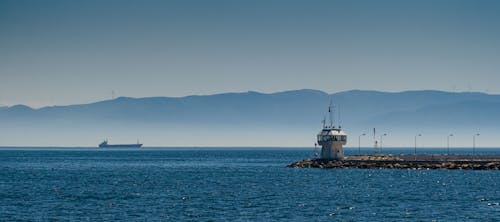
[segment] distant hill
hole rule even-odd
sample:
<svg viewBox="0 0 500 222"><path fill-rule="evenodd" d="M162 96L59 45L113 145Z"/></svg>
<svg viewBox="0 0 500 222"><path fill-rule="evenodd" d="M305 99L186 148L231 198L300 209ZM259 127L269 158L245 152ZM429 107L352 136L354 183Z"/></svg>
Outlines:
<svg viewBox="0 0 500 222"><path fill-rule="evenodd" d="M0 120L4 122L17 123L27 121L41 123L61 124L68 123L75 124L116 123L125 124L129 123L158 124L162 125L167 123L193 125L200 124L215 124L222 125L245 124L285 124L289 123L302 124L312 121L319 122L320 115L327 105L329 96L324 92L312 90L301 90L270 94L264 94L255 92L239 93L231 93L203 96L190 96L179 98L162 97L142 98L132 98L122 97L112 100L80 105L46 107L39 109L34 109L21 105L14 106L4 110L0 110Z"/></svg>
<svg viewBox="0 0 500 222"><path fill-rule="evenodd" d="M454 93L438 91L412 91L393 93L366 91L350 91L334 94L333 96L343 107L347 107L346 121L350 121L355 125L366 125L385 126L395 128L402 128L429 127L450 127L460 126L465 127L480 126L497 126L500 122L497 116L500 111L500 96L481 93ZM359 121L355 121L357 117Z"/></svg>
<svg viewBox="0 0 500 222"><path fill-rule="evenodd" d="M131 124L163 126L178 125L194 126L198 125L229 126L286 126L290 127L311 126L320 126L331 97L337 111L340 106L342 124L348 127L361 127L365 125L406 126L413 124L435 126L446 125L459 126L484 125L491 126L500 124L498 116L500 112L500 96L481 93L456 93L437 91L410 91L394 93L356 90L337 93L330 95L322 91L305 89L268 94L255 92L235 93L229 93L201 96L190 96L177 98L167 97L135 98L120 97L116 99L88 104L63 106L56 106L34 109L21 105L0 109L0 121L6 124L11 124L51 126L58 125L95 126L109 124L127 125Z"/></svg>
<svg viewBox="0 0 500 222"><path fill-rule="evenodd" d="M267 94L255 92L229 93L202 96L135 98L120 97L116 99L87 104L63 106L54 106L35 109L22 105L0 109L0 146L10 145L57 146L95 146L106 138L112 143L134 143L138 138L148 146L309 146L315 143L315 135L320 128L322 120L326 115L331 98L336 110L340 110L342 126L350 134L348 146L357 146L357 136L364 133L368 135L362 140L365 145L373 144L372 128L377 128L377 139L382 132L388 134L384 141L385 145L413 145L415 135L420 133L424 135L419 143L427 145L445 146L447 135L454 132L452 143L470 147L472 135L481 131L480 143L498 147L497 139L500 132L500 96L480 93L456 93L437 91L412 91L391 93L387 92L356 90L336 93L331 95L321 91L306 89Z"/></svg>

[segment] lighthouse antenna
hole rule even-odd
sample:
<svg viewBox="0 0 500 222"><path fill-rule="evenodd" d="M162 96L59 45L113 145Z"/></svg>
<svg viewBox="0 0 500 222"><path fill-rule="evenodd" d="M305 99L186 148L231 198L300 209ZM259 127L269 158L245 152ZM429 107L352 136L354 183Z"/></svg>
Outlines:
<svg viewBox="0 0 500 222"><path fill-rule="evenodd" d="M328 111L329 112L330 124L330 128L334 128L334 124L333 126L334 120L334 116L333 118L334 113L333 112L335 111L331 110L335 108L332 105L332 98L330 98L330 103Z"/></svg>
<svg viewBox="0 0 500 222"><path fill-rule="evenodd" d="M338 124L339 130L341 127L341 117L340 119L341 115L340 104L338 106Z"/></svg>

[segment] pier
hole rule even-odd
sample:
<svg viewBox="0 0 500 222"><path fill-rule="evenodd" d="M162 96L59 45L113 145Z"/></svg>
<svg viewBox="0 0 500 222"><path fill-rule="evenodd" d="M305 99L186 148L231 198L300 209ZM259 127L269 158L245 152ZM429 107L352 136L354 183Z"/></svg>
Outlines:
<svg viewBox="0 0 500 222"><path fill-rule="evenodd" d="M288 165L288 167L295 168L315 168L338 169L360 168L363 169L436 169L459 170L500 170L500 155L446 155L438 154L434 155L428 154L409 155L401 154L374 154L372 155L355 155L346 157L342 160L322 159L305 159Z"/></svg>

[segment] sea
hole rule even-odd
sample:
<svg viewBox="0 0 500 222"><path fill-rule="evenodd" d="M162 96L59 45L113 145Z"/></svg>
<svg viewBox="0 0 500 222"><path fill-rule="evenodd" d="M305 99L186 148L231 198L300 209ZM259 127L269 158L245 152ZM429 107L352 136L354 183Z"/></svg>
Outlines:
<svg viewBox="0 0 500 222"><path fill-rule="evenodd" d="M288 164L301 159L312 157L313 148L205 148L201 147L187 148L100 149L94 148L38 148L16 147L12 148L0 148L0 221L234 221L500 221L500 171L377 169L304 169L286 168ZM393 148L383 150L387 153L412 153L412 148ZM477 149L477 153L500 154L500 149ZM442 149L423 149L418 152L439 153L447 152ZM346 155L359 153L357 148L347 148ZM471 149L451 149L455 153L469 153ZM369 153L372 149L362 149L361 153Z"/></svg>

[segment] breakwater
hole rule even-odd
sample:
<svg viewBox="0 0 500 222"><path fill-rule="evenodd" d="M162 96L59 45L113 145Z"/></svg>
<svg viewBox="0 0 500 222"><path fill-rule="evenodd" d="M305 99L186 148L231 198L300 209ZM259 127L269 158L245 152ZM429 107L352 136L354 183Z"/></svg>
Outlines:
<svg viewBox="0 0 500 222"><path fill-rule="evenodd" d="M454 170L458 169L467 170L500 170L500 155L426 155L428 154L410 155L374 154L372 155L357 155L349 156L341 160L309 159L305 159L288 165L288 167L297 168L354 168L377 169L387 168L388 169L445 169Z"/></svg>

